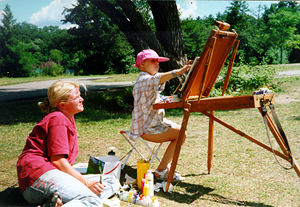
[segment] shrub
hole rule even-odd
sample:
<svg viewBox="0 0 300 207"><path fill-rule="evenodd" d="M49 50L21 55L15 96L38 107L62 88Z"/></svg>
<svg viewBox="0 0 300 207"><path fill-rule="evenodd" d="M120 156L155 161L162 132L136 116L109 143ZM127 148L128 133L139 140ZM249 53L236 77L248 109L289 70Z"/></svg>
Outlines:
<svg viewBox="0 0 300 207"><path fill-rule="evenodd" d="M237 93L241 94L245 91L254 91L258 89L264 87L268 87L266 86L271 85L272 80L274 79L275 69L271 67L266 65L250 67L251 66L241 65L241 66L233 68L231 74L228 85L227 90L228 93ZM215 85L215 90L213 94L219 94L222 90L227 70L223 69L220 74L220 78L217 81Z"/></svg>
<svg viewBox="0 0 300 207"><path fill-rule="evenodd" d="M63 66L61 66L59 62L57 63L56 63L51 60L46 61L48 62L43 63L40 65L41 73L42 75L47 76L55 76L53 77L60 75L62 75L64 73L64 69Z"/></svg>

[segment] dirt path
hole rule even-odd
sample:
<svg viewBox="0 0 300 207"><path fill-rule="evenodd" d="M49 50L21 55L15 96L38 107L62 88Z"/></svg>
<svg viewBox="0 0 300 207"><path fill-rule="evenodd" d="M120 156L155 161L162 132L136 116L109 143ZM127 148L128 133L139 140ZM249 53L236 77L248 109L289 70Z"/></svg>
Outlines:
<svg viewBox="0 0 300 207"><path fill-rule="evenodd" d="M288 104L292 102L296 102L300 101L300 88L296 88L295 91L289 92L282 94L276 94L275 92L275 103L284 104Z"/></svg>

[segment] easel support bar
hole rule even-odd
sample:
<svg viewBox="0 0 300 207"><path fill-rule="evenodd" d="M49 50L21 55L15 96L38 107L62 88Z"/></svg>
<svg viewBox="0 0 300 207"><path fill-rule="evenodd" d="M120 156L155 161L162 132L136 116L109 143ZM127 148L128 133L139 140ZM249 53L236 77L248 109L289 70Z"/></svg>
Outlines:
<svg viewBox="0 0 300 207"><path fill-rule="evenodd" d="M264 144L259 141L248 135L243 132L240 131L226 123L221 120L217 118L211 114L205 111L201 111L201 113L217 122L227 128L236 133L240 135L260 146L271 152L273 152L271 147L268 146ZM278 156L288 161L289 161L289 157L283 154L278 151L274 150L274 153Z"/></svg>
<svg viewBox="0 0 300 207"><path fill-rule="evenodd" d="M230 61L228 67L227 73L225 78L223 88L222 95L223 97L227 88L228 84L232 69L233 65L233 64L235 60L236 55L238 46L239 44L239 40L236 40L234 44L234 45Z"/></svg>

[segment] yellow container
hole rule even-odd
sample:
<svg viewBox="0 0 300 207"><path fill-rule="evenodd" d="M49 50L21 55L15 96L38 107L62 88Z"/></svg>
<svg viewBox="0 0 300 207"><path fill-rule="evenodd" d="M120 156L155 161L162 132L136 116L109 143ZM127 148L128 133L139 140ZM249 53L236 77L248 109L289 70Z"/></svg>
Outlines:
<svg viewBox="0 0 300 207"><path fill-rule="evenodd" d="M147 170L151 169L150 168L150 164L149 162L141 161L137 161L137 180L138 188L141 189L142 178L144 178L144 175L147 174Z"/></svg>
<svg viewBox="0 0 300 207"><path fill-rule="evenodd" d="M147 180L146 181L146 182L143 189L143 195L146 197L150 196L149 195L149 184Z"/></svg>

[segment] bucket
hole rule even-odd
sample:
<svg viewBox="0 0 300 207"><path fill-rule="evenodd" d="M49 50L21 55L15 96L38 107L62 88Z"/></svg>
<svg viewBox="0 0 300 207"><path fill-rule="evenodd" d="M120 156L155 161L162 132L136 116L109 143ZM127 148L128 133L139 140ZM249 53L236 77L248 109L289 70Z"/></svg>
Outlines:
<svg viewBox="0 0 300 207"><path fill-rule="evenodd" d="M138 188L141 189L141 187L142 179L143 179L145 174L147 174L147 170L151 169L150 168L150 164L149 162L141 161L137 161L137 180Z"/></svg>
<svg viewBox="0 0 300 207"><path fill-rule="evenodd" d="M112 174L119 180L120 180L121 167L121 163L120 158L113 156L106 156L94 157L90 156L89 164L88 165L87 174L101 174L105 175Z"/></svg>

